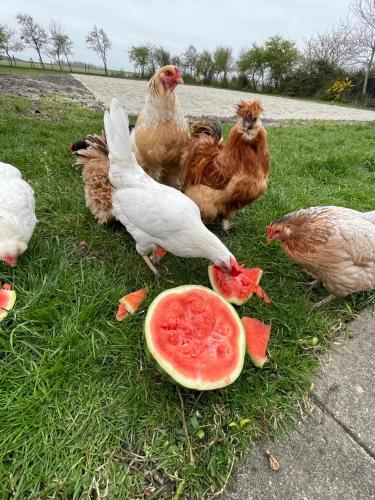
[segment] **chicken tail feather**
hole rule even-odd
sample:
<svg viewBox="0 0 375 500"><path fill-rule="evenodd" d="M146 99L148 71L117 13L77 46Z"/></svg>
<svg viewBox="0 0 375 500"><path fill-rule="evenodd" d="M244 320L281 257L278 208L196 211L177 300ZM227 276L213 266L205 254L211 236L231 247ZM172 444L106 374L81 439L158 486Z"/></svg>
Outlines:
<svg viewBox="0 0 375 500"><path fill-rule="evenodd" d="M198 137L203 134L212 137L217 141L220 141L221 137L222 137L221 132L221 127L220 122L214 119L206 119L193 122L191 126L192 128L191 137Z"/></svg>
<svg viewBox="0 0 375 500"><path fill-rule="evenodd" d="M109 175L109 179L111 183L115 188L120 189L131 186L146 175L142 168L138 164L131 148L131 141L129 131L129 124L127 111L122 107L117 99L113 98L110 105L110 110L105 112L104 121L105 132L108 144L110 164Z"/></svg>
<svg viewBox="0 0 375 500"><path fill-rule="evenodd" d="M111 162L120 163L120 164L129 162L134 163L134 157L131 150L131 144L129 130L129 124L127 112L119 103L118 99L113 98L110 105L110 111L105 111L104 120L105 129L109 150L109 157Z"/></svg>

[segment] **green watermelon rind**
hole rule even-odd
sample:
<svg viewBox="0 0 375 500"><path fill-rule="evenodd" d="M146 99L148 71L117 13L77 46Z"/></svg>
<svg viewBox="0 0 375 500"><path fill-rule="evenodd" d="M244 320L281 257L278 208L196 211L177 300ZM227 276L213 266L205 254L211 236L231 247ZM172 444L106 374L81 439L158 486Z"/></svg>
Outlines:
<svg viewBox="0 0 375 500"><path fill-rule="evenodd" d="M242 371L246 354L246 337L244 327L234 307L230 304L218 294L206 287L198 285L185 285L169 289L159 294L152 302L147 312L144 324L144 330L146 346L146 354L157 366L158 371L175 384L185 388L202 391L211 390L222 388L231 384L238 378ZM209 382L186 377L180 373L165 360L160 356L152 342L150 325L153 314L161 300L170 294L183 293L190 290L192 291L197 289L203 290L221 300L223 304L235 319L239 329L238 343L239 355L239 361L236 367L229 376L214 382Z"/></svg>
<svg viewBox="0 0 375 500"><path fill-rule="evenodd" d="M0 308L0 323L8 314L8 313L13 307L15 303L16 299L16 293L14 290L10 290L0 289L0 293L3 293L8 295L8 303L6 304L6 308Z"/></svg>
<svg viewBox="0 0 375 500"><path fill-rule="evenodd" d="M227 296L221 291L216 282L213 270L215 266L211 264L208 269L209 280L214 291L222 297L228 302L235 305L240 306L244 304L249 301L252 296L254 292L250 292L250 294L242 300L235 296ZM260 272L259 273L259 277L256 283L258 285L262 277L263 272L262 269L258 268Z"/></svg>

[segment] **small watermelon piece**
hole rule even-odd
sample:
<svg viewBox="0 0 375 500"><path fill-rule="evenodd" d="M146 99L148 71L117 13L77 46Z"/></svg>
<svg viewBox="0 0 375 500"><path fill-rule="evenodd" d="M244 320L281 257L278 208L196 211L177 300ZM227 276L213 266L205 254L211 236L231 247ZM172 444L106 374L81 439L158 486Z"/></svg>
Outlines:
<svg viewBox="0 0 375 500"><path fill-rule="evenodd" d="M121 303L120 303L117 310L116 315L116 320L121 321L127 317L128 313L128 312L125 305Z"/></svg>
<svg viewBox="0 0 375 500"><path fill-rule="evenodd" d="M138 309L140 305L144 300L149 292L149 288L146 287L146 288L133 292L124 296L119 300L120 304L123 304L126 308L126 309L130 314L134 314Z"/></svg>
<svg viewBox="0 0 375 500"><path fill-rule="evenodd" d="M167 290L158 295L149 307L145 321L145 327L146 350L156 364L158 369L175 383L184 387L197 390L210 390L224 387L234 382L242 371L246 349L245 331L241 321L234 308L228 302L215 292L207 288L197 285L186 285Z"/></svg>
<svg viewBox="0 0 375 500"><path fill-rule="evenodd" d="M154 255L154 261L159 262L163 258L166 253L166 250L163 248L159 246L157 246L154 251L153 253Z"/></svg>
<svg viewBox="0 0 375 500"><path fill-rule="evenodd" d="M259 368L262 368L267 359L266 353L271 331L271 324L265 324L261 321L250 317L243 317L241 320L245 328L247 349L248 354L254 365Z"/></svg>
<svg viewBox="0 0 375 500"><path fill-rule="evenodd" d="M229 302L237 305L241 305L248 301L254 292L259 297L263 299L266 303L270 303L270 299L264 291L259 285L260 280L262 276L262 270L256 267L248 269L243 266L237 265L235 273L228 273L222 270L213 264L208 267L208 272L211 285L213 289Z"/></svg>
<svg viewBox="0 0 375 500"><path fill-rule="evenodd" d="M9 284L4 284L2 288L0 290L0 321L1 321L8 315L9 309L10 311L13 307L15 303L16 299L16 292L12 290L12 286Z"/></svg>

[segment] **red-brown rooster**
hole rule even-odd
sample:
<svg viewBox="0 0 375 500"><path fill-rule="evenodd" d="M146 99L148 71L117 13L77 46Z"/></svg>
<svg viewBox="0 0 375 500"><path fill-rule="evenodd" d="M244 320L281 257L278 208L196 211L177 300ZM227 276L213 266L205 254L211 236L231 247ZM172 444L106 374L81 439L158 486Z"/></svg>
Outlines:
<svg viewBox="0 0 375 500"><path fill-rule="evenodd" d="M217 218L221 219L223 229L228 230L231 226L231 220L238 211L257 200L262 193L266 191L270 166L268 146L266 140L266 131L262 125L260 115L262 107L259 101L242 101L236 106L238 118L237 124L231 129L227 143L223 143L220 124L214 120L203 120L192 123L192 132L188 148L184 157L182 170L183 174L185 192L200 208L202 220L206 223L211 223Z"/></svg>

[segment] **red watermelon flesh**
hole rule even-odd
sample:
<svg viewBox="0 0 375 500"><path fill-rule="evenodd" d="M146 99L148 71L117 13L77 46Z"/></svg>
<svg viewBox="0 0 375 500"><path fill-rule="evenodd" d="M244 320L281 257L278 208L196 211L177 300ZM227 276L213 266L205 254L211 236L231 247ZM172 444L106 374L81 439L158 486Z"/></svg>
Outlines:
<svg viewBox="0 0 375 500"><path fill-rule="evenodd" d="M117 310L116 315L116 320L121 321L127 317L128 313L128 312L125 305L121 303L120 303Z"/></svg>
<svg viewBox="0 0 375 500"><path fill-rule="evenodd" d="M245 328L247 349L248 354L255 366L262 368L267 359L266 353L271 331L271 324L265 324L261 321L250 317L243 317L241 320Z"/></svg>
<svg viewBox="0 0 375 500"><path fill-rule="evenodd" d="M16 298L16 293L11 289L11 285L7 284L4 284L2 288L0 290L0 321L1 321L8 315L8 311L12 309L14 305Z"/></svg>
<svg viewBox="0 0 375 500"><path fill-rule="evenodd" d="M243 326L234 308L216 293L204 287L196 285L189 285L170 289L160 294L153 302L149 308L145 322L145 332L147 347L151 355L162 370L177 383L188 388L200 390L216 389L231 384L240 374L243 366L245 349L245 336Z"/></svg>
<svg viewBox="0 0 375 500"><path fill-rule="evenodd" d="M259 297L263 298L266 303L270 303L270 299L264 291L259 285L262 274L262 270L256 267L248 269L243 266L238 265L235 273L228 273L222 270L218 267L214 265L210 265L208 269L210 281L213 289L228 301L237 305L241 305L248 301L254 292Z"/></svg>
<svg viewBox="0 0 375 500"><path fill-rule="evenodd" d="M149 288L145 287L147 288L141 289L139 290L129 294L122 297L119 301L121 304L125 305L126 309L130 314L134 314L138 309L141 303L143 302L149 291Z"/></svg>

